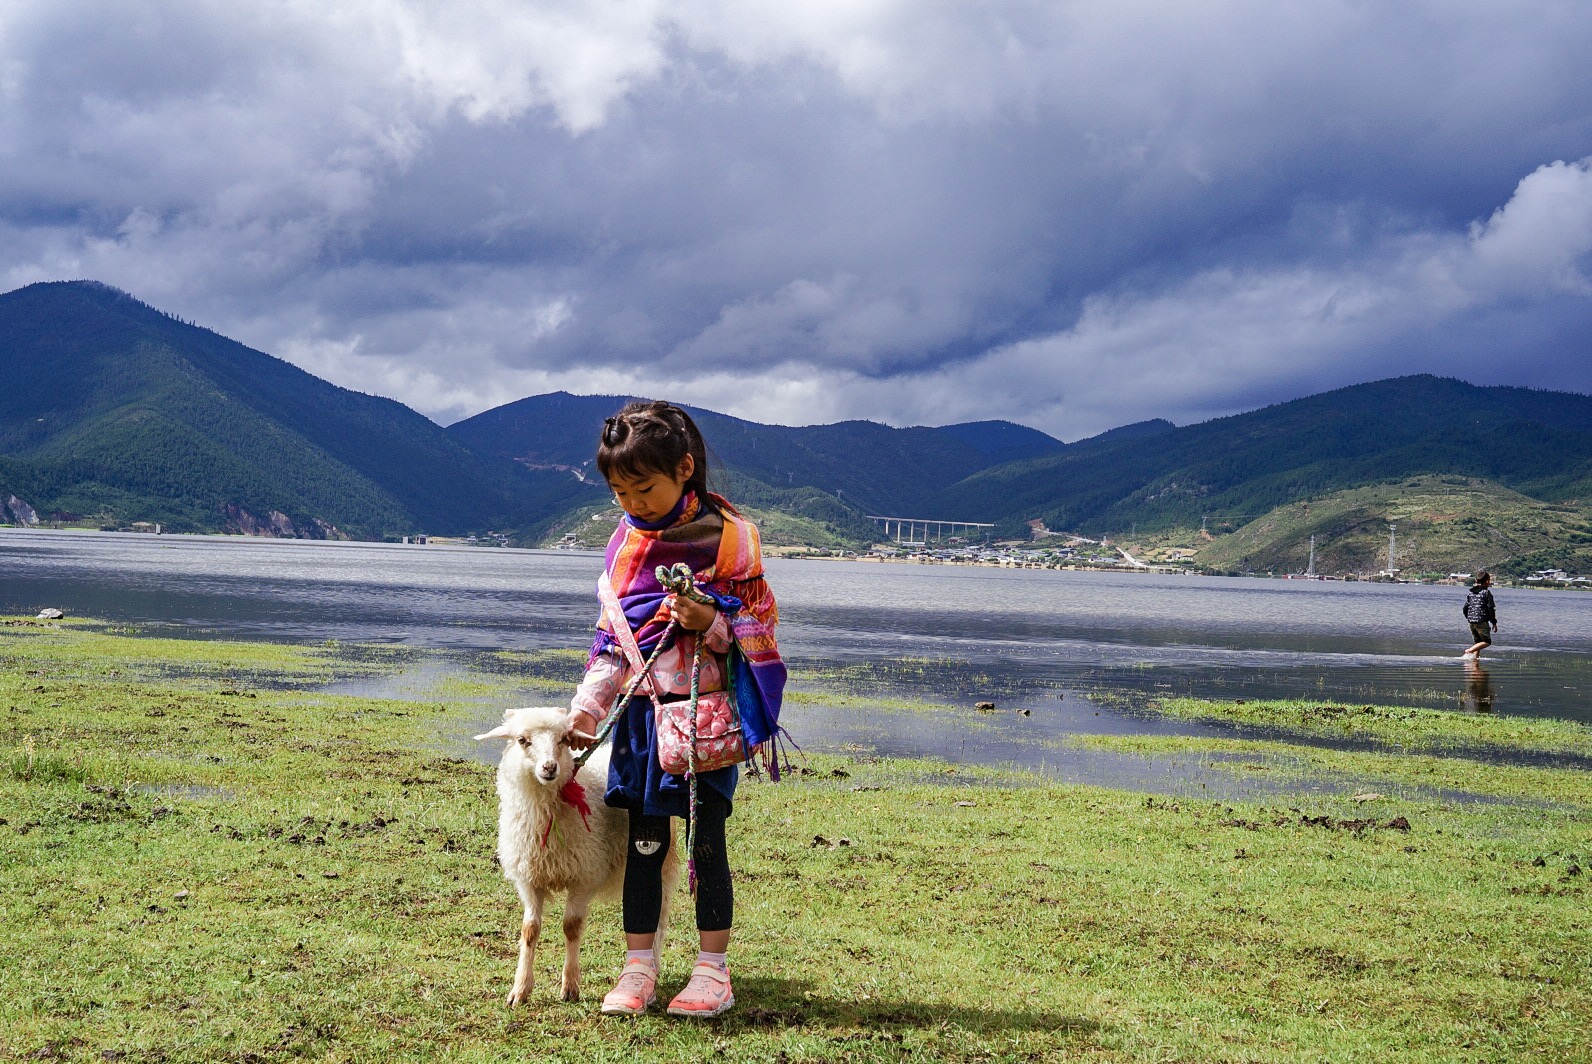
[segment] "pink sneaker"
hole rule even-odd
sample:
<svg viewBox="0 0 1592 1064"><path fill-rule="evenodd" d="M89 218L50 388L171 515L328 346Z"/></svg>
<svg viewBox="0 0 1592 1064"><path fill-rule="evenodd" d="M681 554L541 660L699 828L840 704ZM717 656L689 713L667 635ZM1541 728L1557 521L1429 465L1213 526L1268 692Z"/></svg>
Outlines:
<svg viewBox="0 0 1592 1064"><path fill-rule="evenodd" d="M642 1015L656 1000L656 988L657 974L655 969L641 961L632 961L626 965L615 986L603 999L601 1013L607 1015Z"/></svg>
<svg viewBox="0 0 1592 1064"><path fill-rule="evenodd" d="M717 1017L728 1011L734 1004L729 975L724 971L711 964L698 964L694 968L687 986L668 1004L667 1013L672 1016L703 1019Z"/></svg>

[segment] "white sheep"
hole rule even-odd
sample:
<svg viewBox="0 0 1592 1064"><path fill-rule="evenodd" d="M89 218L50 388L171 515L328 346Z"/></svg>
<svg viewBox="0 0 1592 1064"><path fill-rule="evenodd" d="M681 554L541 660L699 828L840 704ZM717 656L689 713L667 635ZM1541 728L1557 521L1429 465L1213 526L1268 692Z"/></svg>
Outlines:
<svg viewBox="0 0 1592 1064"><path fill-rule="evenodd" d="M566 950L560 991L563 1001L578 1001L580 988L579 950L589 905L596 898L616 898L622 889L628 837L628 812L603 804L609 765L608 746L597 749L575 778L589 811L585 816L563 793L573 774L574 755L566 740L570 725L565 709L532 707L507 710L502 724L476 739L509 739L496 772L499 803L498 857L504 876L515 885L524 907L518 964L507 1002L512 1007L528 1000L534 981L533 965L547 897L553 893L567 893L563 921ZM669 913L669 898L679 870L675 847L671 846L664 870L664 902L654 947L660 950Z"/></svg>

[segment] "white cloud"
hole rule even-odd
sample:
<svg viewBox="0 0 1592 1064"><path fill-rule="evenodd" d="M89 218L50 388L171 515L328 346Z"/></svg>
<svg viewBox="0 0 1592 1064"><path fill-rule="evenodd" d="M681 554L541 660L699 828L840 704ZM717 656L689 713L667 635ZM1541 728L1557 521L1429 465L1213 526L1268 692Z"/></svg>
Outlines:
<svg viewBox="0 0 1592 1064"><path fill-rule="evenodd" d="M445 106L456 106L472 121L512 119L535 107L551 107L564 125L578 134L601 125L610 107L632 87L656 76L665 65L658 24L662 5L648 0L554 0L533 4L503 0L466 4L437 0L413 0L371 5L391 18L398 29L402 69L426 93Z"/></svg>
<svg viewBox="0 0 1592 1064"><path fill-rule="evenodd" d="M1470 248L1480 283L1506 292L1527 292L1559 289L1583 295L1592 294L1585 268L1587 255L1592 252L1592 157L1571 163L1561 161L1539 168L1521 182L1511 200L1484 223L1475 223L1470 230Z"/></svg>

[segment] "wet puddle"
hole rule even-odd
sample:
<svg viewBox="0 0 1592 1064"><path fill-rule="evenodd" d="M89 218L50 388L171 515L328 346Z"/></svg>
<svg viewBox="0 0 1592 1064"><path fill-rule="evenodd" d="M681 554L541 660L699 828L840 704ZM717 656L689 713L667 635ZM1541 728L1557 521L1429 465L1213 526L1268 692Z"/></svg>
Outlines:
<svg viewBox="0 0 1592 1064"><path fill-rule="evenodd" d="M1372 741L1322 739L1283 729L1163 717L1144 708L1143 692L1057 691L980 710L974 705L943 705L911 700L912 686L868 691L851 676L844 692L794 689L783 713L783 724L801 750L865 760L877 758L924 759L956 767L1031 774L1034 778L1179 798L1237 801L1289 797L1333 797L1370 789L1407 799L1492 802L1489 796L1330 773L1311 773L1294 764L1273 764L1261 753L1241 755L1204 751L1140 753L1097 749L1078 740L1091 736L1148 736L1276 740L1334 749L1386 752L1390 746ZM472 739L499 722L505 709L528 705L561 705L572 685L563 675L577 671L569 661L536 662L527 667L466 653L439 651L426 654L391 673L346 678L316 689L320 693L473 707L441 737L446 753L494 765L499 747ZM1553 763L1556 759L1507 751L1448 751L1452 754L1502 763ZM926 781L950 785L968 782L946 774L931 774Z"/></svg>
<svg viewBox="0 0 1592 1064"><path fill-rule="evenodd" d="M236 798L235 793L224 788L206 785L170 783L160 784L149 784L135 783L128 786L128 790L153 797L176 800L218 800L229 801Z"/></svg>

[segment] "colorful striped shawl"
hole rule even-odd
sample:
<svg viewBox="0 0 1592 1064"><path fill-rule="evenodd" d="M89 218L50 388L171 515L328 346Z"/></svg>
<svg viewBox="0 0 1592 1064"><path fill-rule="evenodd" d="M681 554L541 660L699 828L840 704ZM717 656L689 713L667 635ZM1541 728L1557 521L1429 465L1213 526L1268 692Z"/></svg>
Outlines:
<svg viewBox="0 0 1592 1064"><path fill-rule="evenodd" d="M683 562L696 574L699 585L716 598L730 625L735 644L728 674L752 746L771 736L777 724L786 674L774 633L779 611L763 575L759 531L720 496L709 495L713 507L703 506L689 495L679 520L663 529L640 528L627 517L620 521L606 549L605 568L643 655L650 654L667 627L670 616L667 593L657 579L656 570ZM604 621L600 621L590 658L618 648Z"/></svg>

